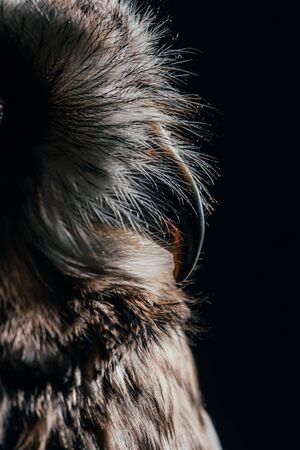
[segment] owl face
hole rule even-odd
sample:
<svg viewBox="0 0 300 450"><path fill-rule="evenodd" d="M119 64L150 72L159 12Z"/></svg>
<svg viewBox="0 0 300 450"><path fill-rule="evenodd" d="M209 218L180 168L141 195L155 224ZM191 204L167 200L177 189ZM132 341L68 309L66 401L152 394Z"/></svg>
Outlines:
<svg viewBox="0 0 300 450"><path fill-rule="evenodd" d="M85 353L86 342L92 338L96 324L103 335L105 330L91 304L105 303L102 296L110 280L122 285L156 284L167 290L175 282L182 282L189 276L198 259L203 239L205 188L201 181L208 166L199 156L188 136L195 131L192 118L198 106L178 90L173 80L176 76L176 58L173 52L162 47L164 32L160 26L156 26L150 13L139 14L130 3L115 0L97 1L18 1L0 0L0 128L0 271L1 345L0 358L10 379L16 367L24 369L35 367L36 373L53 371L53 377L65 369L74 351ZM104 353L110 351L102 344Z"/></svg>
<svg viewBox="0 0 300 450"><path fill-rule="evenodd" d="M199 179L190 163L195 157L193 145L187 140L184 130L193 126L188 117L192 115L193 104L170 83L176 71L176 62L171 52L159 49L163 32L155 26L149 14L141 18L128 4L116 1L87 2L1 1L1 60L5 61L0 76L1 115L2 217L2 227L7 227L3 235L19 225L23 230L16 230L30 247L34 247L55 265L61 266L60 261L68 259L63 270L74 274L79 254L83 263L87 242L96 247L101 245L97 240L97 231L102 225L126 230L131 229L148 236L175 253L175 278L180 282L187 277L198 258L203 236L204 221ZM96 274L101 266L95 252L95 262L86 263Z"/></svg>

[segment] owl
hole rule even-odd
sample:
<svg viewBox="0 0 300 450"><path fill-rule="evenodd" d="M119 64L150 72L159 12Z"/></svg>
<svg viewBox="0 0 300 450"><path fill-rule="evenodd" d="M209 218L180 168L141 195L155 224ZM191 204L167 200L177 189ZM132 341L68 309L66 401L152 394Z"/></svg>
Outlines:
<svg viewBox="0 0 300 450"><path fill-rule="evenodd" d="M198 125L201 108L199 100L180 91L180 79L182 75L180 54L166 44L166 31L151 10L138 7L134 1L116 0L0 0L0 414L0 448L24 450L76 449L99 450L218 450L220 445L211 421L204 409L187 335L191 322L191 299L183 289L198 260L204 236L205 212L211 206L207 185L211 175L207 159L200 155L201 131Z"/></svg>

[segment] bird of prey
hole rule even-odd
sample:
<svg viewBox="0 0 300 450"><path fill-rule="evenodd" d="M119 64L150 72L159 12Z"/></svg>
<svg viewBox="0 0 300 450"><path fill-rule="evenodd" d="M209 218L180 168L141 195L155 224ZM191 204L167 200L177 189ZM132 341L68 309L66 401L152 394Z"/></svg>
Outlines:
<svg viewBox="0 0 300 450"><path fill-rule="evenodd" d="M65 449L110 450L218 450L220 446L211 421L204 409L186 333L191 326L192 299L186 294L184 286L198 259L203 241L205 214L210 202L207 186L210 178L209 163L198 151L201 132L196 120L202 107L196 98L182 93L179 81L181 74L179 54L165 44L166 31L150 10L138 8L135 1L115 0L0 0L0 449L36 450Z"/></svg>

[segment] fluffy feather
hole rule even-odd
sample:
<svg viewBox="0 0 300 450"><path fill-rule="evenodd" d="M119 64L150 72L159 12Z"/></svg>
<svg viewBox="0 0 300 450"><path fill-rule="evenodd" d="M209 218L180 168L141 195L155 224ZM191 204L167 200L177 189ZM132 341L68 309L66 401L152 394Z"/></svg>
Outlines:
<svg viewBox="0 0 300 450"><path fill-rule="evenodd" d="M207 163L195 154L195 149L186 136L194 129L193 116L197 109L196 101L181 94L176 86L176 59L174 51L160 47L165 30L155 24L151 12L141 14L132 2L115 0L86 1L82 0L0 0L0 176L0 409L0 448L35 449L72 449L139 450L209 449L212 444L207 437L208 423L202 406L193 363L184 330L190 314L186 295L174 284L168 237L170 224L178 220L178 205L186 200L186 192L172 161L161 152L161 138L153 125L159 123L185 163L196 176L205 202Z"/></svg>

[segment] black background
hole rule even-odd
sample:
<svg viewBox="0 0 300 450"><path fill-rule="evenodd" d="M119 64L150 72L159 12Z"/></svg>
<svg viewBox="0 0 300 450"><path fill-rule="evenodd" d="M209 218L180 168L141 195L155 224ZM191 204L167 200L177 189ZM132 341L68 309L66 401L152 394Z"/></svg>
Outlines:
<svg viewBox="0 0 300 450"><path fill-rule="evenodd" d="M221 177L212 192L218 203L215 214L209 218L204 250L202 268L199 272L197 284L210 297L210 304L202 309L202 322L210 325L209 330L199 341L194 349L199 368L200 380L208 410L212 416L225 450L290 448L286 437L291 433L283 428L282 420L285 413L279 406L280 399L285 395L285 386L278 378L278 373L283 364L283 350L280 334L284 320L281 311L285 297L283 278L287 267L282 253L290 238L284 223L285 194L283 188L286 175L284 167L287 148L281 146L279 135L281 120L276 121L285 114L280 108L281 86L280 78L285 50L283 41L277 37L285 32L284 19L274 5L240 2L181 0L149 1L160 8L159 15L164 18L172 17L168 25L174 36L178 35L174 45L179 48L194 48L202 52L185 67L198 75L189 79L188 90L199 94L218 110L213 119L216 134L207 151L219 161Z"/></svg>

